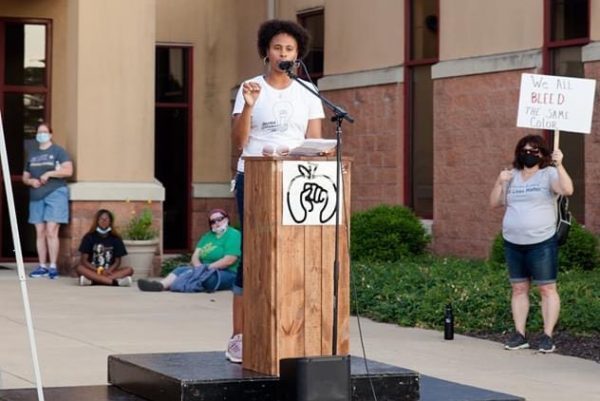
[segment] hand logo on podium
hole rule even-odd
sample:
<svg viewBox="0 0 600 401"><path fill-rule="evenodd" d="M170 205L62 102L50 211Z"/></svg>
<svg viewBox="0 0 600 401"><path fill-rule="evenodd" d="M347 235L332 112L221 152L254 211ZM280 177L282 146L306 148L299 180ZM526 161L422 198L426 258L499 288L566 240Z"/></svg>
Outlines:
<svg viewBox="0 0 600 401"><path fill-rule="evenodd" d="M327 223L334 217L336 210L336 204L335 200L336 192L336 186L333 179L327 175L319 174L315 174L319 166L315 163L309 163L306 165L298 164L299 174L292 179L287 189L287 206L293 220L298 224L304 223L311 214L318 213L318 219L321 224Z"/></svg>

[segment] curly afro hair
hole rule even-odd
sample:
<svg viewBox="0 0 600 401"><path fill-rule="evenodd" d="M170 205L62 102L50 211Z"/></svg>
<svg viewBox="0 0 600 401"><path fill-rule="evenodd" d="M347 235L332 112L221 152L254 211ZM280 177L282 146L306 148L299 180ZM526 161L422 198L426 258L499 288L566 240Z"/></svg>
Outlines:
<svg viewBox="0 0 600 401"><path fill-rule="evenodd" d="M298 58L301 59L305 57L308 52L308 49L310 38L308 31L295 22L287 20L277 20L275 19L266 21L259 26L257 43L259 56L263 58L267 56L269 46L273 37L281 33L287 34L291 36L296 40L298 47Z"/></svg>

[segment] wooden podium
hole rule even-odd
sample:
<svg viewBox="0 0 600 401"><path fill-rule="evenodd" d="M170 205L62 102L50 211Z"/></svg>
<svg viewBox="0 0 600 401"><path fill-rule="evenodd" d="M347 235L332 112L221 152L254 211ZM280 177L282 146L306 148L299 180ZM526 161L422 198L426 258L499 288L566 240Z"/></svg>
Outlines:
<svg viewBox="0 0 600 401"><path fill-rule="evenodd" d="M335 251L335 225L283 225L283 203L286 190L283 186L283 162L288 161L304 161L308 162L335 161L334 157L249 157L245 159L244 226L243 238L244 294L243 367L260 373L279 375L279 360L283 358L332 355L333 291L333 282ZM347 355L349 351L349 256L348 252L351 172L349 159L343 158L342 173L344 196L339 199L344 203L339 225L339 274L337 355Z"/></svg>

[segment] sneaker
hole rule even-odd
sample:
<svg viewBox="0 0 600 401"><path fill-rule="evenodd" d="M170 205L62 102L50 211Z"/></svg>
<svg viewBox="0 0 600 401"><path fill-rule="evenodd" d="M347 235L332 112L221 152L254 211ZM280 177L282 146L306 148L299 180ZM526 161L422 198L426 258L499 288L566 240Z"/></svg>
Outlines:
<svg viewBox="0 0 600 401"><path fill-rule="evenodd" d="M139 289L142 291L158 292L163 291L164 288L161 282L144 279L139 279L137 283Z"/></svg>
<svg viewBox="0 0 600 401"><path fill-rule="evenodd" d="M56 268L49 268L48 271L48 276L50 279L54 279L58 276L58 272Z"/></svg>
<svg viewBox="0 0 600 401"><path fill-rule="evenodd" d="M118 286L126 287L130 287L132 284L132 280L131 276L127 276L119 279L117 279Z"/></svg>
<svg viewBox="0 0 600 401"><path fill-rule="evenodd" d="M509 339L505 344L505 349L508 350L516 350L529 348L529 344L525 336L518 332L515 332Z"/></svg>
<svg viewBox="0 0 600 401"><path fill-rule="evenodd" d="M34 278L44 277L48 277L49 273L48 269L44 267L40 266L39 265L36 269L29 273L29 277Z"/></svg>
<svg viewBox="0 0 600 401"><path fill-rule="evenodd" d="M545 334L544 333L540 339L539 346L539 352L546 353L551 353L555 351L556 347L551 337Z"/></svg>
<svg viewBox="0 0 600 401"><path fill-rule="evenodd" d="M237 334L230 338L227 345L227 349L225 353L226 359L233 363L242 363L242 334Z"/></svg>
<svg viewBox="0 0 600 401"><path fill-rule="evenodd" d="M82 286L90 286L92 285L92 281L84 276L79 276L79 285Z"/></svg>

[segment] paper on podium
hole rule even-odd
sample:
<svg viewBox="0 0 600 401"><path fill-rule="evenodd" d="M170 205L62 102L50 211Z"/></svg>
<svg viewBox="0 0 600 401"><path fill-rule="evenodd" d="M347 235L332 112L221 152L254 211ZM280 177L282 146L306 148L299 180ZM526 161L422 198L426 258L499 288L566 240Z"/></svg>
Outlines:
<svg viewBox="0 0 600 401"><path fill-rule="evenodd" d="M295 148L290 151L290 155L301 156L312 156L324 154L333 151L336 147L337 143L335 139L306 139L301 145Z"/></svg>

